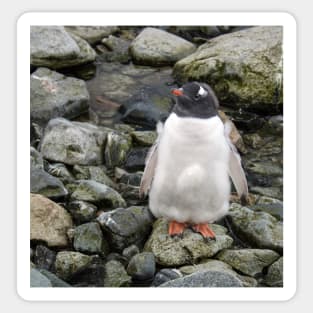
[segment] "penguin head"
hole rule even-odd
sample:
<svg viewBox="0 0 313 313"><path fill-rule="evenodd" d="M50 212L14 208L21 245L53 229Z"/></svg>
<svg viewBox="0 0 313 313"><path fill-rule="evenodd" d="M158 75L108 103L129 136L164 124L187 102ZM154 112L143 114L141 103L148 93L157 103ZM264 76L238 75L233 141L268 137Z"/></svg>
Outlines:
<svg viewBox="0 0 313 313"><path fill-rule="evenodd" d="M176 96L176 103L173 109L174 113L181 117L209 118L217 115L218 114L217 110L219 105L217 98L214 93L210 86L204 83L194 82L188 82L178 89L172 89L172 94Z"/></svg>

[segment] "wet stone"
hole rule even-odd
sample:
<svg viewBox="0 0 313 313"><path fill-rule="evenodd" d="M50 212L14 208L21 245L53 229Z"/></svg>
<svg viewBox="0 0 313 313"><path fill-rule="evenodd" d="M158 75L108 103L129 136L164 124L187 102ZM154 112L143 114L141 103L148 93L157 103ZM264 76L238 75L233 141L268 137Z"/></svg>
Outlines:
<svg viewBox="0 0 313 313"><path fill-rule="evenodd" d="M122 255L128 259L129 260L134 256L139 253L140 253L139 248L135 245L134 244L127 247L123 250Z"/></svg>
<svg viewBox="0 0 313 313"><path fill-rule="evenodd" d="M34 167L36 168L31 168L30 182L31 186L31 192L41 194L49 198L54 199L58 199L66 197L68 193L67 189L63 185L62 181L46 172L42 169L38 168Z"/></svg>
<svg viewBox="0 0 313 313"><path fill-rule="evenodd" d="M254 277L262 273L263 269L271 264L279 258L279 254L271 250L253 249L248 249L230 250L226 249L222 251L217 255L218 259L230 265L235 269L240 272L247 275Z"/></svg>
<svg viewBox="0 0 313 313"><path fill-rule="evenodd" d="M179 278L183 276L181 272L175 269L164 268L159 271L156 274L152 283L152 286L156 287L169 281Z"/></svg>
<svg viewBox="0 0 313 313"><path fill-rule="evenodd" d="M146 207L133 206L126 209L119 208L113 211L105 212L100 215L97 219L101 226L110 243L110 247L114 250L121 251L132 244L136 244L138 247L142 247L147 237L150 232L153 221L154 220L152 215Z"/></svg>
<svg viewBox="0 0 313 313"><path fill-rule="evenodd" d="M133 256L130 261L127 268L127 272L132 278L134 282L138 281L142 281L151 282L153 279L155 273L156 267L155 259L153 254L148 252L142 252L144 253L140 253Z"/></svg>
<svg viewBox="0 0 313 313"><path fill-rule="evenodd" d="M104 283L104 287L125 287L129 286L131 281L131 277L127 275L127 273L124 267L120 262L113 260L111 260L105 264L105 272Z"/></svg>
<svg viewBox="0 0 313 313"><path fill-rule="evenodd" d="M76 274L84 269L90 264L92 260L92 256L90 256L83 254L79 252L67 251L62 251L57 254L56 258L55 267L57 276L58 276L66 281L73 277Z"/></svg>
<svg viewBox="0 0 313 313"><path fill-rule="evenodd" d="M56 253L45 246L43 245L37 245L36 248L34 255L33 260L37 267L41 269L45 269L49 271L53 271L54 269L54 264L56 257Z"/></svg>
<svg viewBox="0 0 313 313"><path fill-rule="evenodd" d="M88 202L84 201L80 201L76 200L78 201L71 201L68 206L67 208L71 214L72 217L76 224L81 224L89 222L94 219L96 218L97 207L94 205Z"/></svg>
<svg viewBox="0 0 313 313"><path fill-rule="evenodd" d="M264 281L268 286L275 287L283 287L283 257L282 257L279 259L268 268L268 271L265 277Z"/></svg>
<svg viewBox="0 0 313 313"><path fill-rule="evenodd" d="M126 160L125 167L127 170L134 171L143 170L145 166L145 161L149 148L133 148L128 155Z"/></svg>
<svg viewBox="0 0 313 313"><path fill-rule="evenodd" d="M270 249L282 253L283 247L283 224L271 215L265 212L256 212L246 207L243 207L238 204L235 203L231 204L229 214L231 223L236 234L240 239L247 242L251 244L253 248Z"/></svg>
<svg viewBox="0 0 313 313"><path fill-rule="evenodd" d="M73 245L75 250L83 253L90 254L98 254L102 256L107 255L109 250L108 245L104 238L101 230L99 224L95 222L83 224L75 228L74 239Z"/></svg>

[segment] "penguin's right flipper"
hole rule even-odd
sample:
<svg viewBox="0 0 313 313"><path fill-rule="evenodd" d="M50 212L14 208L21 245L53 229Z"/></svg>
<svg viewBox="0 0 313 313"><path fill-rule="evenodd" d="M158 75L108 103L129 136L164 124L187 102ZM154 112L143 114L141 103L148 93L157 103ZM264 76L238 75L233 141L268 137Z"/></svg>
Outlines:
<svg viewBox="0 0 313 313"><path fill-rule="evenodd" d="M248 193L248 186L246 178L244 171L242 167L241 160L239 153L238 153L236 148L231 141L229 135L231 130L231 126L230 124L226 122L224 126L225 128L225 136L227 141L230 148L229 169L229 174L233 182L238 195L240 198L242 202L243 202L247 201Z"/></svg>
<svg viewBox="0 0 313 313"><path fill-rule="evenodd" d="M158 143L159 143L163 127L162 123L159 122L157 126L158 137L157 139L150 149L147 155L145 163L145 168L142 176L140 185L139 190L139 197L142 198L148 194L154 175L158 157Z"/></svg>

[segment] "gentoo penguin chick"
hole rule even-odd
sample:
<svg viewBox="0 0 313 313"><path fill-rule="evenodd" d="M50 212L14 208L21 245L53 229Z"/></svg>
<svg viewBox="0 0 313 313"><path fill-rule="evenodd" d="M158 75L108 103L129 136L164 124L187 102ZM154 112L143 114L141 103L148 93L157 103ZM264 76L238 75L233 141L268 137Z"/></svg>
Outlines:
<svg viewBox="0 0 313 313"><path fill-rule="evenodd" d="M229 138L229 125L224 125L218 115L218 101L212 89L206 84L195 82L185 83L181 88L172 90L172 92L176 97L176 103L171 114L163 125L159 123L157 128L158 137L148 154L139 192L141 197L149 192L149 207L155 217L165 217L169 222L169 235L181 235L186 227L191 226L194 231L201 233L204 238L216 238L208 223L214 222L227 214L229 207L229 200L231 187L229 176L231 177L238 193L241 198L245 198L248 194L246 178L241 165L241 161L236 149L232 144Z"/></svg>

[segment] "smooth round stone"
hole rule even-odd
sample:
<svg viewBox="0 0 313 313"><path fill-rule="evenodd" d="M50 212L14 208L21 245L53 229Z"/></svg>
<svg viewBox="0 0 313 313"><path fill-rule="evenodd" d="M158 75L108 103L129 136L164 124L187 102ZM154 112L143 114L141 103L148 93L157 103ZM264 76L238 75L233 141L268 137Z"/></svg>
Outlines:
<svg viewBox="0 0 313 313"><path fill-rule="evenodd" d="M156 267L155 258L153 254L148 252L142 252L144 253L140 253L133 256L130 261L127 268L127 273L131 276L133 280L137 281L148 281L152 280L155 273Z"/></svg>

